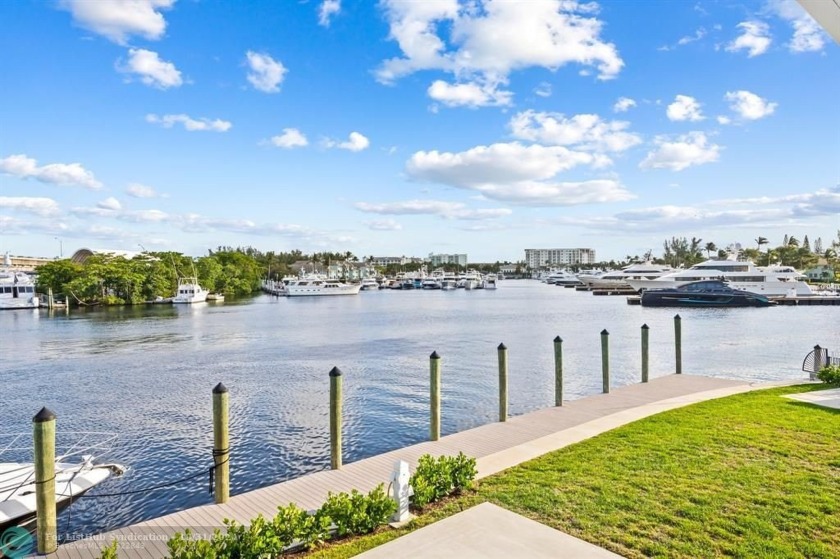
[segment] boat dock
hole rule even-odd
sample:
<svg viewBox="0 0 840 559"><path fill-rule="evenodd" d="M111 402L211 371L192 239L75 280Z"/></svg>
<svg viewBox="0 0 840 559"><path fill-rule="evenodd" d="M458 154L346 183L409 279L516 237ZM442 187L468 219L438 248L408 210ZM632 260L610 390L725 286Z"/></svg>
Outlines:
<svg viewBox="0 0 840 559"><path fill-rule="evenodd" d="M336 470L327 470L233 496L223 505L210 504L192 508L102 534L61 545L51 557L65 559L93 559L99 556L101 549L117 539L120 557L151 559L168 556L166 541L176 533L189 529L196 535L205 537L217 528L223 528L223 520L227 518L246 524L261 514L269 519L275 515L277 506L293 502L304 509L311 510L320 507L329 492L369 491L381 483L388 485L397 460L405 460L414 467L422 454L453 455L461 451L477 459L479 479L539 456L648 416L694 403L763 388L746 382L682 374L655 378L649 382L618 387L607 393L567 402L561 407L551 407L442 437L439 441L421 443L350 463ZM231 467L236 468L236 448L231 450Z"/></svg>

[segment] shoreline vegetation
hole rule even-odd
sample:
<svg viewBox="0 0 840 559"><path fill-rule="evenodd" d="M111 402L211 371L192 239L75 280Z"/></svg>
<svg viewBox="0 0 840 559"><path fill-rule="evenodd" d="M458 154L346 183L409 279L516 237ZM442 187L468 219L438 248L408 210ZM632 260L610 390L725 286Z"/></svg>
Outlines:
<svg viewBox="0 0 840 559"><path fill-rule="evenodd" d="M835 441L840 428L840 411L786 399L783 395L825 389L826 385L803 385L758 391L700 403L652 416L543 456L477 482L476 489L438 504L405 526L330 544L306 555L307 559L335 559L353 556L483 502L492 503L629 558L654 557L786 557L831 558L840 556L840 449Z"/></svg>
<svg viewBox="0 0 840 559"><path fill-rule="evenodd" d="M179 277L196 277L201 285L212 293L219 293L229 296L245 296L259 291L263 279L279 280L302 270L334 268L339 277L347 277L350 268L365 266L372 268L373 256L359 258L351 252L325 252L306 254L299 250L287 252L262 252L252 247L220 247L206 256L194 258L175 252L145 252L131 259L105 254L94 254L81 264L68 259L57 260L38 267L37 290L42 293L62 294L68 302L81 306L143 304L171 296L176 292ZM712 242L705 243L699 238L674 237L664 242L662 258L654 258L651 250L641 257L628 255L622 260L583 265L570 265L571 269L591 268L614 269L645 260L674 267L687 267L712 257L725 258L734 253L759 265L780 262L801 270L821 262L835 271L835 278L826 277L824 281L834 281L840 270L840 230L838 235L824 251L821 238L815 241L813 250L807 236L801 241L786 234L782 245L761 251L762 246L769 245L765 237L756 238L756 249L736 246L720 249ZM417 272L425 265L419 261L405 264L374 268L377 274L393 276L400 272ZM512 263L498 261L494 263L476 263L469 265L483 273L498 273L502 265ZM459 271L461 267L454 265L442 266L448 271ZM527 271L524 263L518 263L517 274Z"/></svg>

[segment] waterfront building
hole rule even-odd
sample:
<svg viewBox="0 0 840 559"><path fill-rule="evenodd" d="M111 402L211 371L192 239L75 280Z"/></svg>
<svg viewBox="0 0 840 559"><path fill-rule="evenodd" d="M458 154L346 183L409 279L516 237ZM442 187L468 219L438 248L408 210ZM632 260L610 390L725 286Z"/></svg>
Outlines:
<svg viewBox="0 0 840 559"><path fill-rule="evenodd" d="M583 264L594 264L596 261L595 250L590 248L556 248L552 249L525 249L525 260L528 267L532 270L554 266L561 266Z"/></svg>
<svg viewBox="0 0 840 559"><path fill-rule="evenodd" d="M9 254L10 268L22 271L32 271L39 266L54 261L54 258L27 256L14 256Z"/></svg>
<svg viewBox="0 0 840 559"><path fill-rule="evenodd" d="M467 254L434 254L430 253L427 260L432 268L445 265L454 264L465 268L467 264Z"/></svg>

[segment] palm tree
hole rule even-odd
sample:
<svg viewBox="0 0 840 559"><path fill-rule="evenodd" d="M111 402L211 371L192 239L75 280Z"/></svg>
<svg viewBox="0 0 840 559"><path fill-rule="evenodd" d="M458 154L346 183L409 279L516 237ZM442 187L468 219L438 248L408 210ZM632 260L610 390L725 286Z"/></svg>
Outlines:
<svg viewBox="0 0 840 559"><path fill-rule="evenodd" d="M711 259L711 252L717 251L717 248L714 242L709 242L705 244L705 249L707 253L707 258Z"/></svg>
<svg viewBox="0 0 840 559"><path fill-rule="evenodd" d="M759 236L759 237L755 239L757 246L758 250L760 251L762 245L764 245L768 244L768 239L762 236Z"/></svg>

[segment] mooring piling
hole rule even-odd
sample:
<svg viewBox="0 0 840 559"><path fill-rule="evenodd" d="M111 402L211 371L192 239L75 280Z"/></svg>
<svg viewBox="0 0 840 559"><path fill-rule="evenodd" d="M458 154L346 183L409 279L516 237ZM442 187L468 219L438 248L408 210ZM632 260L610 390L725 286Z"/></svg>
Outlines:
<svg viewBox="0 0 840 559"><path fill-rule="evenodd" d="M558 335L553 339L554 345L555 377L555 406L563 406L563 352L562 345L563 341Z"/></svg>
<svg viewBox="0 0 840 559"><path fill-rule="evenodd" d="M649 328L647 324L643 324L641 328L641 383L647 383L649 379Z"/></svg>
<svg viewBox="0 0 840 559"><path fill-rule="evenodd" d="M342 373L337 367L333 367L329 373L330 381L330 463L333 470L340 469L342 465Z"/></svg>
<svg viewBox="0 0 840 559"><path fill-rule="evenodd" d="M601 333L601 348L602 364L603 386L603 393L609 393L610 389L609 353L609 333L605 328Z"/></svg>
<svg viewBox="0 0 840 559"><path fill-rule="evenodd" d="M48 554L54 552L57 547L57 508L56 503L55 460L56 415L44 406L33 418L34 463L36 492L36 528L37 548L38 554Z"/></svg>
<svg viewBox="0 0 840 559"><path fill-rule="evenodd" d="M498 357L499 385L499 422L506 422L508 415L508 366L507 349L504 343L500 343L497 349Z"/></svg>
<svg viewBox="0 0 840 559"><path fill-rule="evenodd" d="M441 358L434 350L430 357L430 441L436 441L440 439L440 419L441 403L440 399L441 381Z"/></svg>
<svg viewBox="0 0 840 559"><path fill-rule="evenodd" d="M681 330L681 318L678 313L674 318L675 346L675 374L682 374Z"/></svg>
<svg viewBox="0 0 840 559"><path fill-rule="evenodd" d="M229 473L230 469L229 459L230 455L229 440L229 396L228 389L220 382L212 389L213 423L214 445L213 449L214 471L214 499L216 504L226 503L229 499L230 493Z"/></svg>

